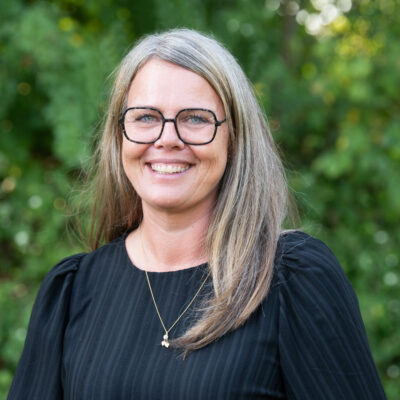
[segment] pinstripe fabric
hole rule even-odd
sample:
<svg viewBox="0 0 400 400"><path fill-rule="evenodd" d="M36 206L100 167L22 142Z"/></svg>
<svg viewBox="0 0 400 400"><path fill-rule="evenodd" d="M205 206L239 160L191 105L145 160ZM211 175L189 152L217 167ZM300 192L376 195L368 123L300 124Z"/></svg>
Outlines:
<svg viewBox="0 0 400 400"><path fill-rule="evenodd" d="M25 346L9 395L8 400L48 400L191 399L219 399L380 400L386 398L372 359L354 291L334 256L324 244L301 232L295 232L282 237L279 243L272 289L261 306L242 327L182 360L178 351L161 347L163 332L151 299L144 272L136 268L128 258L123 237L87 255L76 255L61 261L46 277L38 294L32 314ZM154 293L162 316L168 327L172 324L196 291L207 271L207 264L179 271L149 274ZM197 302L170 333L170 338L180 334L194 321ZM209 281L199 297L206 296L212 288Z"/></svg>

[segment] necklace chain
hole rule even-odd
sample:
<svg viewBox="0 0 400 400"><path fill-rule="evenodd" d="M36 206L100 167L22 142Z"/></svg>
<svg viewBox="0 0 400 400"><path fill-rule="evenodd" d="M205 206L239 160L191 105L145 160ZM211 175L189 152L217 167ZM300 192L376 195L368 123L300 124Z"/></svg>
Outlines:
<svg viewBox="0 0 400 400"><path fill-rule="evenodd" d="M199 294L209 277L212 271L209 271L207 275L191 300L175 321L170 327L171 328L167 329L162 318L156 302L155 298L150 281L147 270L145 270L145 273L148 285L154 306L156 310L158 317L165 332L163 339L161 343L162 346L168 348L170 344L168 338L169 333L175 326L180 320L190 307ZM140 241L143 254L146 252L143 245L143 240L142 233L140 230Z"/></svg>
<svg viewBox="0 0 400 400"><path fill-rule="evenodd" d="M190 307L198 295L205 284L210 275L209 271L207 275L198 289L194 296L182 312L168 330L164 323L158 308L154 295L150 282L149 276L147 271L145 271L146 276L148 285L154 305L158 316L165 333L162 340L161 345L168 348L170 344L168 340L168 335L169 333L179 321L186 312Z"/></svg>

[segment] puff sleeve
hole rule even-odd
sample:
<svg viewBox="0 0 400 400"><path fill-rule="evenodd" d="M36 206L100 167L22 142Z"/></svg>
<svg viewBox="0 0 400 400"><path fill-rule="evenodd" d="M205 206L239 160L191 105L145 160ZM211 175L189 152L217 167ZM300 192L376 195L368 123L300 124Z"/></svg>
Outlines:
<svg viewBox="0 0 400 400"><path fill-rule="evenodd" d="M61 366L64 330L68 322L69 302L74 277L83 254L78 254L65 259L55 266L46 276L38 292L32 312L27 335L22 355L19 361L8 396L8 400L54 400L63 399L61 381Z"/></svg>
<svg viewBox="0 0 400 400"><path fill-rule="evenodd" d="M357 298L351 285L334 255L322 242L300 232L288 234L284 241L283 250L277 270L279 281L279 351L283 378L288 400L313 400L317 399L332 400L382 400L386 398L372 358L360 312Z"/></svg>

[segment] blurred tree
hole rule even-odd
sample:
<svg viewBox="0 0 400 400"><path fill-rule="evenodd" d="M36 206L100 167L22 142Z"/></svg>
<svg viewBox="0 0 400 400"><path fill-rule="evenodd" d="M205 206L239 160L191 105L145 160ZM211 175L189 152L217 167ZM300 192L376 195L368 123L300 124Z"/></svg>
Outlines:
<svg viewBox="0 0 400 400"><path fill-rule="evenodd" d="M72 201L69 197L90 157L93 139L96 135L105 109L110 81L108 77L135 40L144 34L173 27L185 26L212 33L225 44L238 59L252 81L285 159L292 188L302 209L304 229L325 240L337 255L357 292L374 356L389 399L400 398L400 343L398 339L400 315L399 285L400 269L398 244L400 237L397 227L400 215L400 99L397 91L400 86L400 14L396 12L396 0L302 0L169 0L113 0L15 0L11 2L0 0L0 132L0 316L0 397L5 397L23 344L32 303L39 284L50 267L63 257L81 250L79 243L67 237L65 227L67 205Z"/></svg>

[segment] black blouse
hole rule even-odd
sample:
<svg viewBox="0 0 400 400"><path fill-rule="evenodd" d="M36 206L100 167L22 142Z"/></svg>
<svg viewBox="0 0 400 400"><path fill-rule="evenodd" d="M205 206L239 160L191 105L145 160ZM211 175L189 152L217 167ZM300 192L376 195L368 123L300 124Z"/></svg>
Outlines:
<svg viewBox="0 0 400 400"><path fill-rule="evenodd" d="M116 240L89 254L80 254L64 259L50 271L44 280L34 305L25 345L8 398L12 400L121 400L134 399L177 400L216 399L378 400L386 399L369 348L355 293L335 257L323 243L301 232L293 232L281 237L276 256L275 274L270 292L264 301L243 326L183 359L178 350L161 346L163 331L152 301L144 272L131 263L125 248L125 237ZM167 327L171 326L194 295L207 273L207 264L174 272L149 273L150 280L161 315ZM196 303L189 310L170 333L170 339L180 334L194 321ZM210 279L198 299L211 290Z"/></svg>

